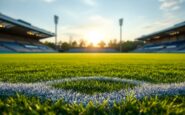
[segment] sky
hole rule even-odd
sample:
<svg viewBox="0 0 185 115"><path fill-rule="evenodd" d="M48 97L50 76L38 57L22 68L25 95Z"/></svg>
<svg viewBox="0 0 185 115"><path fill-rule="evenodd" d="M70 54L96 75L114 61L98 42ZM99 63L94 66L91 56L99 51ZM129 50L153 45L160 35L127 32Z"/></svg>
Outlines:
<svg viewBox="0 0 185 115"><path fill-rule="evenodd" d="M0 12L11 17L18 19L22 19L30 23L35 26L45 29L49 31L54 32L54 24L53 15L59 15L58 34L58 41L69 41L74 40L79 41L83 39L88 43L92 42L95 44L102 40L106 42L110 40L115 39L119 40L119 25L118 21L120 18L124 18L123 31L123 40L133 40L137 38L168 27L180 22L185 21L185 0L0 0ZM50 38L43 40L54 42L54 38Z"/></svg>

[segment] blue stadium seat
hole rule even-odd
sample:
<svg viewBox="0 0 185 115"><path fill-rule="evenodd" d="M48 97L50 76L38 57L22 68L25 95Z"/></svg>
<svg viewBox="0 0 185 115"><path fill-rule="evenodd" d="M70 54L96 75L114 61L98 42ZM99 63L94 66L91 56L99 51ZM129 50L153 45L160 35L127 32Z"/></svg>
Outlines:
<svg viewBox="0 0 185 115"><path fill-rule="evenodd" d="M185 40L178 40L180 41L168 42L158 43L152 44L148 44L143 47L144 48L140 48L136 50L134 51L136 52L176 52L180 51L185 50Z"/></svg>
<svg viewBox="0 0 185 115"><path fill-rule="evenodd" d="M15 52L5 47L1 46L0 47L0 53L10 53Z"/></svg>
<svg viewBox="0 0 185 115"><path fill-rule="evenodd" d="M39 45L27 44L15 42L10 42L0 41L0 50L1 54L3 52L55 52L57 51L53 49L48 47L49 46L45 46L40 44Z"/></svg>
<svg viewBox="0 0 185 115"><path fill-rule="evenodd" d="M16 52L29 52L29 49L27 49L15 42L1 42L1 45L10 49Z"/></svg>

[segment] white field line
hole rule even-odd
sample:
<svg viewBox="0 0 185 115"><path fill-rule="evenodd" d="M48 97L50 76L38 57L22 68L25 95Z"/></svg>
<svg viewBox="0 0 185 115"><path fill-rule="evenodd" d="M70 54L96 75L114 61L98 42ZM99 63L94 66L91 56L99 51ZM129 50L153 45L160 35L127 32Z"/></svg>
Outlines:
<svg viewBox="0 0 185 115"><path fill-rule="evenodd" d="M43 82L33 83L8 83L0 82L0 95L8 96L13 95L15 95L15 93L19 93L24 94L30 96L37 96L41 98L51 99L51 100L55 101L59 99L63 99L65 101L69 103L81 103L86 104L90 101L94 102L95 103L101 103L105 100L107 100L110 105L114 102L119 102L123 100L128 96L132 94L137 98L143 98L144 96L163 95L177 95L182 94L180 95L185 95L185 82L181 83L163 84L156 84L148 83L143 81L124 79L119 78L101 77L76 77L74 78L69 78L57 80ZM106 93L101 93L93 95L84 94L71 90L57 89L51 86L53 84L60 83L68 81L74 81L76 80L98 80L118 82L124 82L122 83L128 82L126 83L137 84L135 85L137 86L132 89L128 89L127 91L123 89L119 91L117 91Z"/></svg>

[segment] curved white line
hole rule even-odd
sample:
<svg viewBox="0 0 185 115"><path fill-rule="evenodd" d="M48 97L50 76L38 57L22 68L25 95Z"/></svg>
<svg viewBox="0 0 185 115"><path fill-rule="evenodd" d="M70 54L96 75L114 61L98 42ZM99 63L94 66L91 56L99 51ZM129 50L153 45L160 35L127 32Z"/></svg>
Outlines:
<svg viewBox="0 0 185 115"><path fill-rule="evenodd" d="M92 101L95 103L101 103L105 100L108 100L108 103L111 104L114 102L119 102L123 100L129 95L133 94L136 98L141 98L145 96L160 95L172 95L185 94L185 82L181 83L165 84L156 84L148 83L143 81L124 79L119 78L103 77L76 77L72 78L68 78L57 80L43 82L33 83L6 83L0 82L0 90L1 94L0 95L5 95L9 96L11 95L15 95L15 92L21 93L30 96L37 96L41 98L48 98L54 101L58 100L59 99L65 99L63 100L69 103L81 103L86 104L90 101ZM84 94L76 92L72 90L57 89L51 86L52 84L64 82L68 81L81 80L93 80L91 79L98 80L102 80L106 81L107 80L117 82L117 81L125 83L126 82L138 85L135 88L126 90L123 89L119 91L116 91L108 93L103 93L92 95Z"/></svg>

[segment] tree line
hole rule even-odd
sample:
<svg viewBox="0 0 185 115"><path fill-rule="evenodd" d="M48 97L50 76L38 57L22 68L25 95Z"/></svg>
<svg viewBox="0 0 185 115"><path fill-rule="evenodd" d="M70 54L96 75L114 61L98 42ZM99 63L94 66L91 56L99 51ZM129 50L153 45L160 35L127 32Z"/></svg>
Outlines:
<svg viewBox="0 0 185 115"><path fill-rule="evenodd" d="M81 48L112 48L118 50L120 49L120 41L119 43L116 39L112 40L111 40L107 43L102 40L103 41L100 41L97 45L99 46L94 46L94 44L93 43L89 43L89 44L84 40L83 39L77 42L76 40L67 42L63 42L59 41L57 45L57 47L54 43L46 41L45 40L44 44L52 48L56 49L56 48L61 51L66 51L70 49ZM121 44L123 53L124 52L128 52L133 50L144 45L145 44L141 41L123 41Z"/></svg>

